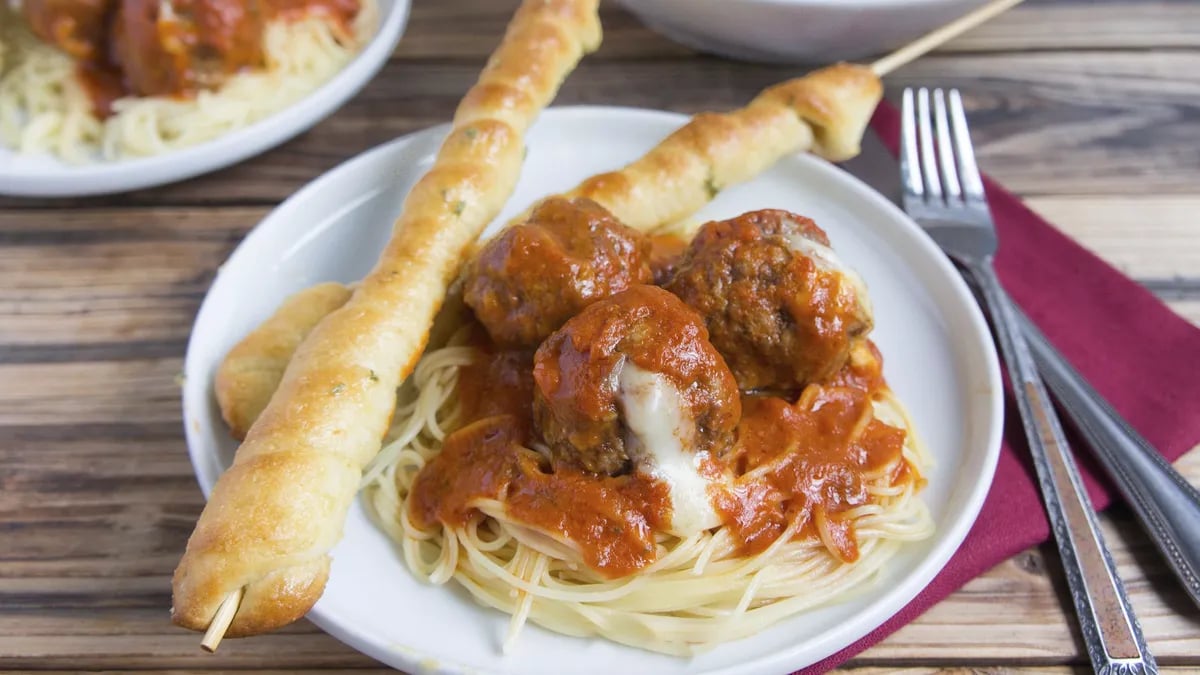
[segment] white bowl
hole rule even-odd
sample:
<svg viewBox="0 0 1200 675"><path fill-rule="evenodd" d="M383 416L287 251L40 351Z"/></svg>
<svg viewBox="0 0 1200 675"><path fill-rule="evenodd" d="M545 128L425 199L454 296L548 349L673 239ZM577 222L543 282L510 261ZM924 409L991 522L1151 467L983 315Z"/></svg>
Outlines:
<svg viewBox="0 0 1200 675"><path fill-rule="evenodd" d="M853 61L885 53L984 4L985 0L619 0L622 4L652 29L688 47L737 59L781 63L825 64L840 61Z"/></svg>

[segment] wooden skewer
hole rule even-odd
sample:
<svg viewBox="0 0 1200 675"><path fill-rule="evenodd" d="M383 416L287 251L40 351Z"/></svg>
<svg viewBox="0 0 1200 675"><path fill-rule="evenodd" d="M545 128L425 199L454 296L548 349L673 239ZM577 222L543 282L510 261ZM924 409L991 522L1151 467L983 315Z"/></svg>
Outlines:
<svg viewBox="0 0 1200 675"><path fill-rule="evenodd" d="M1018 4L1024 0L994 0L982 7L930 32L874 62L870 67L874 73L880 77L934 49L957 36ZM215 652L238 609L244 593L244 588L240 588L228 595L219 607L200 644L209 653Z"/></svg>
<svg viewBox="0 0 1200 675"><path fill-rule="evenodd" d="M998 15L1023 1L1024 0L993 0L987 4L949 23L926 34L910 43L875 61L870 67L875 74L881 77L934 49L963 33Z"/></svg>
<svg viewBox="0 0 1200 675"><path fill-rule="evenodd" d="M208 627L201 642L202 649L210 653L215 652L224 636L237 611L243 596L244 588L240 588L229 594L221 604Z"/></svg>

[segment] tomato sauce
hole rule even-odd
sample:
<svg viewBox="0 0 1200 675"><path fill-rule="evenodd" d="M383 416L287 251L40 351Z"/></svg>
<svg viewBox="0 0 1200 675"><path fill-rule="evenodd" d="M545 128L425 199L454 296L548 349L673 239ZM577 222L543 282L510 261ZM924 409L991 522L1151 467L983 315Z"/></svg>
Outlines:
<svg viewBox="0 0 1200 675"><path fill-rule="evenodd" d="M637 474L615 477L600 476L569 467L552 468L542 455L528 448L528 422L507 414L481 419L447 436L441 452L417 476L408 505L415 525L427 530L439 523L460 527L479 514L473 506L481 499L493 499L503 502L507 513L514 521L574 543L586 565L610 579L628 575L652 562L656 558L655 533L667 526L668 496L666 485Z"/></svg>
<svg viewBox="0 0 1200 675"><path fill-rule="evenodd" d="M459 370L457 390L465 420L471 421L499 415L507 415L522 423L530 421L533 396L533 353L528 351L488 351L483 352L475 361Z"/></svg>
<svg viewBox="0 0 1200 675"><path fill-rule="evenodd" d="M870 415L871 402L869 393L855 387L811 385L795 404L776 397L746 397L735 451L726 459L726 467L738 476L731 490L714 491L714 501L747 555L760 552L776 540L793 521L801 522L800 536L816 536L822 526L833 553L846 562L858 559L857 542L850 523L841 518L846 511L869 502L868 478L890 471L892 480L901 465L905 431L880 422Z"/></svg>
<svg viewBox="0 0 1200 675"><path fill-rule="evenodd" d="M649 262L653 275L654 283L661 286L666 284L673 275L687 248L689 242L677 234L671 233L650 235L650 257Z"/></svg>
<svg viewBox="0 0 1200 675"><path fill-rule="evenodd" d="M465 425L447 437L442 450L418 475L408 504L415 525L427 530L441 523L458 528L483 515L473 506L486 499L500 501L512 520L571 544L588 566L609 579L630 575L656 559L655 535L671 522L668 486L639 472L610 477L553 460L531 448L537 439L532 417L533 378L530 352L495 350L480 330L474 337L481 357L460 370L457 391L463 406ZM878 350L868 342L855 351L846 366L827 382L811 385L795 400L772 396L743 395L735 445L721 457L710 456L703 468L710 476L735 477L710 491L714 505L745 555L759 553L776 541L793 522L800 522L796 538L821 538L837 558L850 563L859 557L857 537L847 512L872 500L867 486L872 479L894 484L921 479L902 457L906 431L873 419L872 399L884 384Z"/></svg>
<svg viewBox="0 0 1200 675"><path fill-rule="evenodd" d="M92 103L93 114L97 117L104 118L112 114L114 102L126 95L126 89L122 81L120 71L112 67L93 61L79 61L76 68L76 76Z"/></svg>

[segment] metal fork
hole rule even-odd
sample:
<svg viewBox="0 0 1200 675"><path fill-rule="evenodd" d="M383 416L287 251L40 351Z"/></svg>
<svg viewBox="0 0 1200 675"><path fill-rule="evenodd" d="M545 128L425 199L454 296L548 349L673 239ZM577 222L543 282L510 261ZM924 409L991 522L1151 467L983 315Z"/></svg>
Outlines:
<svg viewBox="0 0 1200 675"><path fill-rule="evenodd" d="M1031 452L1045 506L1062 561L1089 658L1097 673L1157 673L1157 668L1119 578L1055 412L1019 325L1017 315L994 270L993 257L997 248L997 238L973 152L960 95L956 90L930 92L923 87L915 95L911 88L904 91L900 170L903 186L902 201L905 211L919 223L977 286L1005 362Z"/></svg>

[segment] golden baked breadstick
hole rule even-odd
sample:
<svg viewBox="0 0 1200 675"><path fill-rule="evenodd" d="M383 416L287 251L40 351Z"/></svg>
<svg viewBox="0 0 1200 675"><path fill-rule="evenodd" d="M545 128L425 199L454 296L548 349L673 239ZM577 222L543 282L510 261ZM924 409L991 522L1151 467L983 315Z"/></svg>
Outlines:
<svg viewBox="0 0 1200 675"><path fill-rule="evenodd" d="M364 467L378 451L393 412L398 384L410 373L425 344L430 327L467 248L512 194L523 158L523 134L583 54L595 49L601 40L596 0L526 0L515 14L498 49L456 111L454 123L431 169L411 190L382 257L345 304L318 324L296 351L273 398L250 429L231 466L217 481L173 578L173 620L182 626L203 631L224 601L241 593L241 603L224 633L230 636L252 635L279 627L302 617L321 595L329 572L331 547L338 541Z"/></svg>
<svg viewBox="0 0 1200 675"><path fill-rule="evenodd" d="M310 287L287 298L277 311L231 349L218 368L214 383L215 393L222 416L235 439L243 439L250 427L270 401L295 351L311 331L324 317L344 304L351 295L351 289L339 283L329 282Z"/></svg>
<svg viewBox="0 0 1200 675"><path fill-rule="evenodd" d="M862 134L882 94L882 83L869 67L838 63L765 90L747 106L729 113L700 113L642 157L620 170L593 176L565 194L569 197L588 197L604 206L626 225L648 231L687 217L713 199L721 189L756 176L787 154L807 150L832 161L841 161L857 155Z"/></svg>

